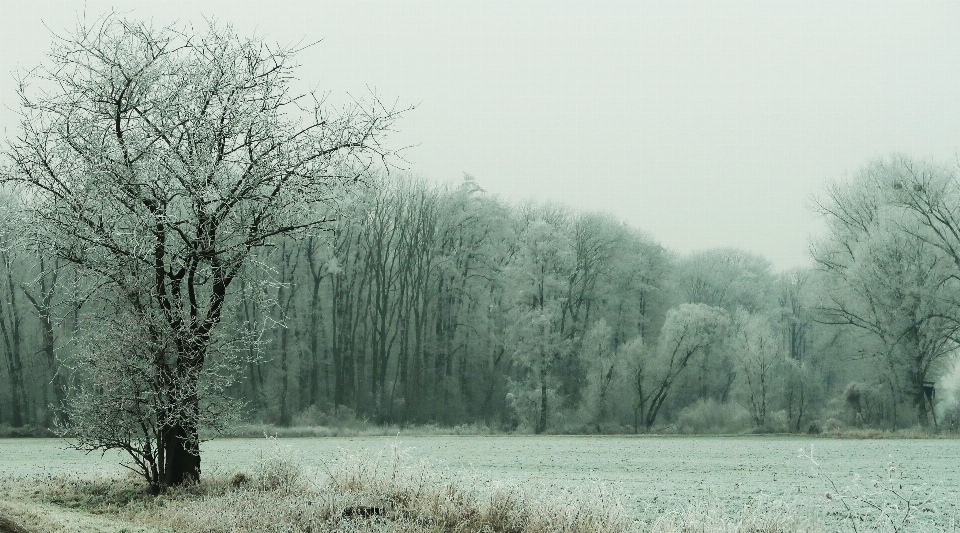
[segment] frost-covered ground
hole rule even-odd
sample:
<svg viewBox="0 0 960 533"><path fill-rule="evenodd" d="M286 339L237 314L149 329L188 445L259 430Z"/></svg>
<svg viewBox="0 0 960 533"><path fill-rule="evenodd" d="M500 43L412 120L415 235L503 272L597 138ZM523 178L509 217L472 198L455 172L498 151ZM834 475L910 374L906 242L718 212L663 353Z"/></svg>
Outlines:
<svg viewBox="0 0 960 533"><path fill-rule="evenodd" d="M905 510L901 496L911 503L914 519L932 520L944 526L957 517L960 494L960 440L847 440L775 437L501 437L429 437L300 439L226 439L204 443L204 472L227 473L250 470L265 457L280 452L319 473L339 455L358 453L377 455L399 454L404 465L424 463L425 467L480 484L490 481L515 482L533 490L553 491L563 489L602 493L618 497L629 510L641 517L650 517L681 508L691 502L710 500L722 502L731 512L755 503L780 501L801 512L842 512L844 497L856 512L873 512L858 499ZM94 476L117 474L118 455L83 454L65 449L62 441L51 439L0 439L0 476L67 473L81 473Z"/></svg>

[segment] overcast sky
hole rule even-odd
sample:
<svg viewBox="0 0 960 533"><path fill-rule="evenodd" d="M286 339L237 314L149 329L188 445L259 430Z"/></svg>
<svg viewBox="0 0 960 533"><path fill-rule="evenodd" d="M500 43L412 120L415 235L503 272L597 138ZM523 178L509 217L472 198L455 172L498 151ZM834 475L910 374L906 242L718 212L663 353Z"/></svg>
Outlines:
<svg viewBox="0 0 960 533"><path fill-rule="evenodd" d="M281 43L323 41L302 53L299 77L338 98L373 88L385 100L418 107L402 119L393 146L416 145L404 152L409 170L437 181L459 181L467 171L487 190L509 200L535 198L608 213L648 232L667 248L682 253L717 247L736 247L766 256L780 269L809 265L807 243L820 226L808 200L827 184L874 158L895 152L947 160L956 158L960 137L960 2L794 2L412 1L46 1L0 0L0 100L6 108L17 104L9 71L40 63L52 34L74 27L79 17L100 15L112 8L162 24L177 20L201 24L204 16L233 24L241 32ZM5 136L14 134L15 115L4 108L0 120Z"/></svg>

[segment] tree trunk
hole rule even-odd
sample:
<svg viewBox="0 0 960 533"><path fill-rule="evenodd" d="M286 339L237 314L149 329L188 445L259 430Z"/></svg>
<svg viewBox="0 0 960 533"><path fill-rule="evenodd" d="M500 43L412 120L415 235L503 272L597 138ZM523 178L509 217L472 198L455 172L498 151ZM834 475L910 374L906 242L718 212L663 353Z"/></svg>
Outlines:
<svg viewBox="0 0 960 533"><path fill-rule="evenodd" d="M923 378L919 373L915 381L912 385L914 398L913 398L917 411L918 421L921 427L926 428L930 425L929 415L927 401L923 385Z"/></svg>
<svg viewBox="0 0 960 533"><path fill-rule="evenodd" d="M606 373L602 377L598 400L598 406L595 421L595 429L597 433L600 433L602 428L602 424L605 420L607 395L609 386L613 378L613 364L611 364Z"/></svg>
<svg viewBox="0 0 960 533"><path fill-rule="evenodd" d="M23 293L33 306L41 326L42 336L42 351L47 367L47 375L43 379L50 384L54 405L58 407L62 406L65 398L65 387L55 355L55 338L54 321L52 315L52 302L55 295L59 262L55 262L53 269L48 269L44 258L40 257L39 263L40 271L40 289L37 295L32 294L24 284L20 286ZM50 395L46 386L42 390L42 401L44 414L43 423L50 426L53 422L53 411L50 407Z"/></svg>
<svg viewBox="0 0 960 533"><path fill-rule="evenodd" d="M22 371L22 364L19 352L19 346L15 350L8 354L8 372L10 376L11 385L10 422L12 427L20 427L24 425L25 421L23 405L25 398Z"/></svg>
<svg viewBox="0 0 960 533"><path fill-rule="evenodd" d="M548 408L547 388L546 379L546 370L541 367L540 374L541 407L538 422L536 428L536 433L540 434L544 432L547 426Z"/></svg>
<svg viewBox="0 0 960 533"><path fill-rule="evenodd" d="M313 300L311 304L311 322L308 326L309 330L310 356L307 384L308 392L308 405L318 406L320 402L320 371L321 353L326 353L326 338L324 321L319 294L320 283L316 280L313 291ZM323 348L320 347L323 342Z"/></svg>
<svg viewBox="0 0 960 533"><path fill-rule="evenodd" d="M292 425L292 414L290 409L289 390L289 375L287 345L288 328L281 329L280 355L280 369L279 412L279 425L282 427L288 427Z"/></svg>
<svg viewBox="0 0 960 533"><path fill-rule="evenodd" d="M43 351L49 372L51 377L50 381L52 389L54 405L57 408L61 407L65 398L65 387L62 376L59 371L59 366L55 354L55 339L54 326L48 311L41 319L43 330ZM44 423L51 424L53 417L53 411L45 404L46 419Z"/></svg>
<svg viewBox="0 0 960 533"><path fill-rule="evenodd" d="M163 475L160 483L162 488L177 486L190 482L199 482L201 457L198 450L192 450L193 443L197 442L198 431L196 427L189 427L184 424L175 424L161 429L161 443L164 453L164 466Z"/></svg>
<svg viewBox="0 0 960 533"><path fill-rule="evenodd" d="M4 253L2 259L6 272L5 284L7 289L6 302L0 305L0 331L7 358L7 368L10 381L11 412L10 421L13 427L23 426L28 420L24 415L25 410L23 404L26 400L23 375L21 317L20 309L16 301L16 290L12 271L13 263L10 257Z"/></svg>

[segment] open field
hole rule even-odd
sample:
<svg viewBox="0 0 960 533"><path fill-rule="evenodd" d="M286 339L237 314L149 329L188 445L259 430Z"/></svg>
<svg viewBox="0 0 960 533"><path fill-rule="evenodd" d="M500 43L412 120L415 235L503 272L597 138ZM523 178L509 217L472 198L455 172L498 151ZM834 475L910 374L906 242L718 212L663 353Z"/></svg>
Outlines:
<svg viewBox="0 0 960 533"><path fill-rule="evenodd" d="M782 437L470 437L381 437L310 439L225 439L204 443L204 473L228 475L238 471L251 472L267 457L280 453L311 474L322 478L340 456L359 453L383 459L399 454L401 464L421 466L441 475L479 486L493 482L515 483L531 491L545 493L570 491L620 499L629 514L646 521L697 502L716 502L734 514L744 507L779 502L800 513L822 516L829 522L836 520L844 496L853 504L860 496L877 503L900 503L892 492L880 493L874 481L911 501L915 519L950 532L960 501L960 442L953 440L846 440ZM117 455L86 455L65 449L62 441L53 439L0 439L0 477L81 473L93 477L118 475Z"/></svg>

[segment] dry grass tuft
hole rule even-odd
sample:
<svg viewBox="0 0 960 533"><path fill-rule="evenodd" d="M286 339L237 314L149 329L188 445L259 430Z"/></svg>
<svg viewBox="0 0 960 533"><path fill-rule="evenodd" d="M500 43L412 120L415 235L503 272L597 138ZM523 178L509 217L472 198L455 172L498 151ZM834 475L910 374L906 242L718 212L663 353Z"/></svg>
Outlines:
<svg viewBox="0 0 960 533"><path fill-rule="evenodd" d="M477 480L464 482L451 476L425 474L430 470L419 465L411 468L395 450L392 457L379 456L372 460L369 454L342 457L337 464L327 470L329 493L341 495L349 505L378 505L386 508L388 517L402 523L431 527L443 531L479 531L511 533L542 533L559 531L582 533L603 531L613 533L637 530L634 520L630 519L619 504L606 495L577 494L561 489L554 490L550 495L530 493L513 484Z"/></svg>
<svg viewBox="0 0 960 533"><path fill-rule="evenodd" d="M798 515L796 511L789 506L775 502L768 502L745 508L737 515L729 513L720 502L714 499L691 504L681 512L668 513L655 520L649 529L650 533L818 533L826 530L822 524L810 517Z"/></svg>
<svg viewBox="0 0 960 533"><path fill-rule="evenodd" d="M252 485L260 489L233 491L221 497L194 502L164 516L165 522L179 531L343 531L533 533L637 533L649 531L655 533L803 533L821 531L822 527L815 521L801 516L787 507L772 503L758 504L735 515L727 512L719 502L704 502L663 516L648 525L630 517L616 499L602 492L575 492L555 487L550 493L531 493L514 484L455 479L451 476L426 474L433 469L410 463L395 450L390 454L345 455L327 466L324 480L314 486L303 486L304 479L274 474L269 468L259 475L272 479L290 479L291 487L254 480ZM281 472L296 470L296 459L285 461L278 454L268 462Z"/></svg>

